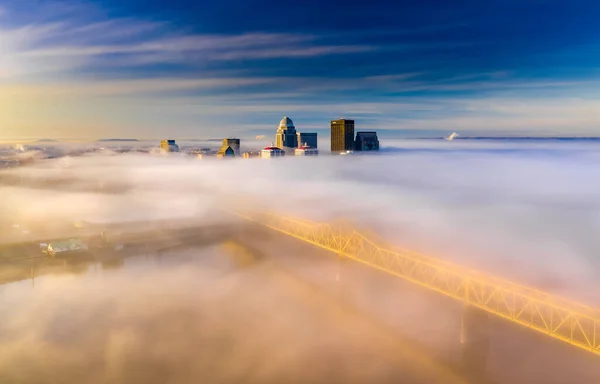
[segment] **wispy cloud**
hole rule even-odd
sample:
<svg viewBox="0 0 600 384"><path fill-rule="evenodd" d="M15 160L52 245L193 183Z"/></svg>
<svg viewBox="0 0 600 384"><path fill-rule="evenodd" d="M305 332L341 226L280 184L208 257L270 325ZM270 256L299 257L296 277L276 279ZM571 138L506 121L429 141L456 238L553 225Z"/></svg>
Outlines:
<svg viewBox="0 0 600 384"><path fill-rule="evenodd" d="M243 33L235 35L202 34L186 32L167 22L159 22L133 18L108 18L89 20L77 12L70 12L71 16L60 21L34 21L18 27L8 27L0 24L0 78L12 78L51 72L69 72L76 68L100 73L103 67L114 67L122 63L124 72L127 66L147 66L168 63L176 63L184 65L214 61L310 57L360 52L375 49L371 46L323 44L317 36L306 34L268 33Z"/></svg>
<svg viewBox="0 0 600 384"><path fill-rule="evenodd" d="M88 38L85 45L76 46L62 45L56 45L51 47L27 50L17 53L22 57L85 56L90 56L110 54L128 54L170 52L178 52L227 51L242 49L249 50L282 45L297 44L313 37L282 34L257 34L253 33L233 36L205 35L196 35L165 37L143 40L134 43L109 45L94 44ZM127 34L123 31L116 31L110 26L113 35ZM98 25L93 29L101 27ZM102 28L107 27L103 24Z"/></svg>
<svg viewBox="0 0 600 384"><path fill-rule="evenodd" d="M207 89L213 90L225 87L240 87L250 85L263 84L275 82L276 78L235 78L184 78L180 79L174 78L130 79L111 81L84 81L60 83L30 84L32 85L22 84L14 86L5 86L0 89L0 97L13 98L22 97L27 98L44 97L67 96L75 97L86 96L107 96L144 94L174 91L197 90Z"/></svg>
<svg viewBox="0 0 600 384"><path fill-rule="evenodd" d="M598 131L600 104L599 81L595 78L526 75L513 68L479 68L475 70L454 70L451 56L448 68L417 55L427 50L435 56L452 47L452 40L439 41L432 39L409 41L389 36L429 33L440 29L434 25L407 29L366 31L364 36L355 29L338 33L279 33L248 30L234 34L203 33L191 27L156 18L143 19L136 16L115 18L86 2L69 1L50 4L40 2L34 11L15 17L11 8L0 12L0 128L17 132L55 127L62 129L85 126L89 129L154 129L158 132L168 132L175 127L266 127L280 115L291 115L304 121L307 126L320 126L335 116L353 116L364 126L380 129L493 130L561 130ZM385 43L370 45L381 34ZM461 23L444 26L447 30L461 27ZM404 55L405 61L392 54Z"/></svg>
<svg viewBox="0 0 600 384"><path fill-rule="evenodd" d="M377 47L355 45L357 46L328 46L306 47L288 47L272 49L251 49L216 53L209 55L210 58L220 60L245 59L255 59L286 58L309 57L336 54L355 53L371 51Z"/></svg>
<svg viewBox="0 0 600 384"><path fill-rule="evenodd" d="M416 77L417 77L423 74L423 72L410 72L408 73L404 73L387 75L383 75L369 76L365 77L365 80L374 81L384 82L397 81L402 81Z"/></svg>

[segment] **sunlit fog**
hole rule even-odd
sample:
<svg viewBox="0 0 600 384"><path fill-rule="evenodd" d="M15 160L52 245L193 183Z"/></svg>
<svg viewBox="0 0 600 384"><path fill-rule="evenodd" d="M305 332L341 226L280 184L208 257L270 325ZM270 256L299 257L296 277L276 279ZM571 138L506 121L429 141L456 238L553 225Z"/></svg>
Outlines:
<svg viewBox="0 0 600 384"><path fill-rule="evenodd" d="M7 260L0 297L0 383L36 383L349 382L467 382L454 367L454 356L459 356L460 305L361 265L352 265L342 278L352 299L340 299L336 281L337 255L295 241L268 229L256 234L230 210L259 211L319 222L343 222L364 233L373 233L397 249L408 249L600 309L600 241L600 178L600 146L599 142L390 140L377 155L286 157L279 159L200 159L184 155L136 154L105 150L79 155L81 144L56 144L57 158L41 160L0 171L0 209L3 247L23 241L44 242L44 237L35 237L36 230L46 231L55 224L82 222L92 225L121 225L119 232L133 231L138 222L194 223L199 233L216 227L239 231L256 259L249 266L238 261L224 239L186 244L162 252L134 251L117 269L91 263L72 271L68 268L31 278L28 265L22 274ZM578 367L578 383L600 380L596 356L586 366L586 353L552 341L538 360L531 358L538 339L522 329L505 328L500 319L500 336L494 336L499 348L491 350L489 383L567 383L569 365ZM541 364L556 367L545 375L537 367Z"/></svg>

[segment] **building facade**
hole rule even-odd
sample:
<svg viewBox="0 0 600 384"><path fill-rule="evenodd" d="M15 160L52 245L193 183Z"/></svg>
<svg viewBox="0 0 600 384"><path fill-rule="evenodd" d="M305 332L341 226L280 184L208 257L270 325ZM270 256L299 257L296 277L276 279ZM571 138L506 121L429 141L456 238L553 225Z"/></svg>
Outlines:
<svg viewBox="0 0 600 384"><path fill-rule="evenodd" d="M379 151L379 141L376 132L357 132L356 136L355 145L355 151Z"/></svg>
<svg viewBox="0 0 600 384"><path fill-rule="evenodd" d="M227 149L227 148L231 148L232 151L233 149L233 156L239 156L241 155L240 148L240 139L234 138L224 138L223 141L222 145L218 152L218 154L224 155L230 155L225 153Z"/></svg>
<svg viewBox="0 0 600 384"><path fill-rule="evenodd" d="M349 151L354 149L354 120L340 119L336 120L331 120L331 152L334 153Z"/></svg>
<svg viewBox="0 0 600 384"><path fill-rule="evenodd" d="M284 157L283 156L285 155L285 151L275 146L268 146L270 147L265 147L261 152L261 158Z"/></svg>
<svg viewBox="0 0 600 384"><path fill-rule="evenodd" d="M234 157L235 155L235 153L233 149L229 146L228 146L225 148L221 147L217 154L218 157Z"/></svg>
<svg viewBox="0 0 600 384"><path fill-rule="evenodd" d="M318 134L316 133L302 133L298 132L297 135L297 140L298 146L299 148L304 145L304 146L308 146L315 149L318 148Z"/></svg>
<svg viewBox="0 0 600 384"><path fill-rule="evenodd" d="M295 127L292 120L288 117L284 117L280 122L277 130L276 137L276 147L280 148L280 149L285 147L290 148L298 148L297 133Z"/></svg>
<svg viewBox="0 0 600 384"><path fill-rule="evenodd" d="M176 143L175 140L162 140L160 143L160 147L162 151L167 152L179 152L179 147Z"/></svg>
<svg viewBox="0 0 600 384"><path fill-rule="evenodd" d="M314 156L318 155L318 149L312 147L307 145L305 145L295 149L295 156Z"/></svg>

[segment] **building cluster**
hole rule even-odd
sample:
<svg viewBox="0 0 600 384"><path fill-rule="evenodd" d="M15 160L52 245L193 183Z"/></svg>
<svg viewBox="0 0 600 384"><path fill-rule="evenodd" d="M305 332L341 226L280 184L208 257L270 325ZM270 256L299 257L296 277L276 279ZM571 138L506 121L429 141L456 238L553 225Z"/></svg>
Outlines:
<svg viewBox="0 0 600 384"><path fill-rule="evenodd" d="M288 148L295 149L303 146L317 149L318 146L317 139L317 133L301 133L296 131L293 121L288 117L284 117L280 122L276 134L276 147L283 149Z"/></svg>
<svg viewBox="0 0 600 384"><path fill-rule="evenodd" d="M297 156L311 156L318 155L318 146L317 133L305 133L297 132L293 122L290 117L285 116L280 122L276 132L275 145L268 146L261 150L260 157L264 158L279 157L289 154Z"/></svg>
<svg viewBox="0 0 600 384"><path fill-rule="evenodd" d="M331 121L331 153L346 153L354 151L379 151L379 142L376 131L362 131L358 132L354 136L355 128L355 120L341 119Z"/></svg>
<svg viewBox="0 0 600 384"><path fill-rule="evenodd" d="M284 156L293 148L293 154L297 156L305 156L318 155L317 133L297 133L292 120L288 117L284 117L280 122L276 134L275 145L268 146L261 151L261 157L267 158ZM379 141L376 131L360 131L355 133L355 124L354 120L344 119L337 120L332 120L330 125L331 133L331 153L347 154L356 151L379 151Z"/></svg>
<svg viewBox="0 0 600 384"><path fill-rule="evenodd" d="M161 151L169 153L170 152L179 152L180 147L176 144L175 140L162 140L160 144L160 147Z"/></svg>
<svg viewBox="0 0 600 384"><path fill-rule="evenodd" d="M318 145L318 133L297 132L292 119L286 116L280 122L276 131L275 142L259 151L253 151L241 152L241 140L237 138L225 138L216 154L217 157L235 157L240 156L244 158L263 158L282 157L287 155L298 156L314 156L319 154ZM355 133L355 120L344 119L332 120L330 125L331 133L331 154L348 154L357 151L379 151L379 142L377 133L373 131L360 131ZM161 145L161 152L179 152L179 147L174 140L162 140ZM193 152L200 158L210 153L204 150Z"/></svg>

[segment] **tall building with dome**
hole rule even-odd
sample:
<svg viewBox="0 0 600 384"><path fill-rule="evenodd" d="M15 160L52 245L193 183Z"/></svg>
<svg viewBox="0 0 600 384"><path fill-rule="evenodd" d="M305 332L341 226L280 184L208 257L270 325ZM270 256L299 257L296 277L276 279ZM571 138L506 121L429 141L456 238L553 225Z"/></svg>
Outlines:
<svg viewBox="0 0 600 384"><path fill-rule="evenodd" d="M280 122L277 130L276 137L276 141L275 146L279 148L297 148L298 146L297 133L293 122L290 118L286 116Z"/></svg>

